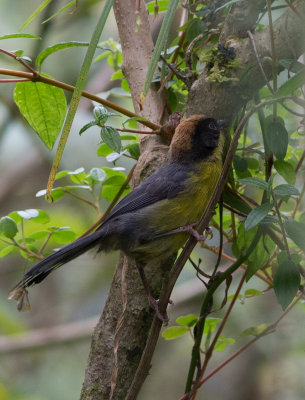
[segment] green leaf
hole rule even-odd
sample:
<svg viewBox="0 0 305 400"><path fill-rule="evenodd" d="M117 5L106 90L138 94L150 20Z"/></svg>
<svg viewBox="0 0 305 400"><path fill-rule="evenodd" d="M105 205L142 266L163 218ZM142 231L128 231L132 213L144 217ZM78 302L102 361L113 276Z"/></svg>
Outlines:
<svg viewBox="0 0 305 400"><path fill-rule="evenodd" d="M48 148L52 149L61 129L66 113L66 99L62 89L39 82L20 82L16 84L14 92L14 99L21 113Z"/></svg>
<svg viewBox="0 0 305 400"><path fill-rule="evenodd" d="M27 219L28 220L38 217L39 213L40 212L36 209L25 209L27 210L23 210L17 211L18 215L23 219Z"/></svg>
<svg viewBox="0 0 305 400"><path fill-rule="evenodd" d="M113 163L121 157L124 152L122 153L112 152L112 153L107 156L106 155L106 160L109 162L113 162Z"/></svg>
<svg viewBox="0 0 305 400"><path fill-rule="evenodd" d="M276 170L288 183L289 184L294 185L296 180L296 173L293 167L290 163L286 161L277 160L274 162L274 166Z"/></svg>
<svg viewBox="0 0 305 400"><path fill-rule="evenodd" d="M305 224L302 223L298 221L293 220L289 220L284 223L284 225L285 229L288 235L299 248L305 252Z"/></svg>
<svg viewBox="0 0 305 400"><path fill-rule="evenodd" d="M153 78L161 53L164 48L164 45L168 38L169 33L174 16L180 0L170 0L167 11L163 19L162 23L156 43L154 48L149 67L148 68L144 85L141 96L141 103L143 104L145 98L147 94Z"/></svg>
<svg viewBox="0 0 305 400"><path fill-rule="evenodd" d="M121 149L121 138L119 133L113 127L107 126L105 126L101 128L101 138L109 147L115 151L115 152L120 153Z"/></svg>
<svg viewBox="0 0 305 400"><path fill-rule="evenodd" d="M127 124L129 128L133 129L137 129L137 121L147 121L147 119L143 117L132 117L127 119L122 122L122 127L123 125L124 129Z"/></svg>
<svg viewBox="0 0 305 400"><path fill-rule="evenodd" d="M83 183L86 177L87 176L83 167L82 167L80 168L79 168L74 171L70 171L68 174L71 180L76 183Z"/></svg>
<svg viewBox="0 0 305 400"><path fill-rule="evenodd" d="M248 282L251 277L259 270L268 259L273 252L275 247L274 243L269 236L262 236L258 242L257 245L249 257L247 270L246 275L246 281Z"/></svg>
<svg viewBox="0 0 305 400"><path fill-rule="evenodd" d="M15 34L10 34L2 36L0 36L0 40L8 39L13 38L24 38L37 39L41 40L41 37L34 35L30 34L14 33Z"/></svg>
<svg viewBox="0 0 305 400"><path fill-rule="evenodd" d="M183 335L188 332L188 328L183 326L174 326L166 329L162 332L162 337L166 339L167 340L172 340L177 338Z"/></svg>
<svg viewBox="0 0 305 400"><path fill-rule="evenodd" d="M297 195L296 196L300 194L298 189L294 186L287 184L283 184L276 186L273 190L274 194L279 198L293 195Z"/></svg>
<svg viewBox="0 0 305 400"><path fill-rule="evenodd" d="M245 158L241 157L237 155L235 155L233 161L234 168L239 171L242 172L246 171L248 167L248 164Z"/></svg>
<svg viewBox="0 0 305 400"><path fill-rule="evenodd" d="M241 223L239 226L238 230L238 234L236 240L233 242L232 249L233 252L236 257L239 257L246 252L252 242L256 233L256 229L254 229L248 232L245 231L245 224Z"/></svg>
<svg viewBox="0 0 305 400"><path fill-rule="evenodd" d="M207 335L215 330L216 326L221 320L221 318L207 318L205 322L203 334Z"/></svg>
<svg viewBox="0 0 305 400"><path fill-rule="evenodd" d="M92 121L86 124L80 129L79 134L80 135L90 128L90 127L98 125L97 124L97 122L96 121Z"/></svg>
<svg viewBox="0 0 305 400"><path fill-rule="evenodd" d="M194 314L188 314L190 315L182 316L181 316L176 319L176 323L183 326L190 327L194 326L197 322L198 321L198 317Z"/></svg>
<svg viewBox="0 0 305 400"><path fill-rule="evenodd" d="M198 18L194 18L189 25L187 31L186 36L186 40L189 42L191 42L194 38L198 36L203 32L206 25L203 20Z"/></svg>
<svg viewBox="0 0 305 400"><path fill-rule="evenodd" d="M55 180L61 179L62 178L66 176L67 176L70 171L68 170L64 170L59 172L56 174Z"/></svg>
<svg viewBox="0 0 305 400"><path fill-rule="evenodd" d="M261 334L268 326L268 324L264 323L259 325L251 327L250 327L243 331L240 335L240 337L243 337L251 335L257 336Z"/></svg>
<svg viewBox="0 0 305 400"><path fill-rule="evenodd" d="M106 143L103 143L98 147L97 151L97 155L100 157L105 157L113 152L113 151Z"/></svg>
<svg viewBox="0 0 305 400"><path fill-rule="evenodd" d="M99 168L92 168L90 171L90 175L93 180L97 182L102 182L106 179L106 175L105 171Z"/></svg>
<svg viewBox="0 0 305 400"><path fill-rule="evenodd" d="M219 338L216 343L215 347L215 351L222 351L226 349L227 344L234 344L235 342L235 340L231 338L228 338L222 335L220 335Z"/></svg>
<svg viewBox="0 0 305 400"><path fill-rule="evenodd" d="M121 140L132 141L137 141L137 137L134 135L126 134L127 135L122 134L124 135L121 135Z"/></svg>
<svg viewBox="0 0 305 400"><path fill-rule="evenodd" d="M134 144L130 144L124 148L124 149L128 150L129 154L134 158L137 160L138 160L140 156L140 152L139 143L132 143Z"/></svg>
<svg viewBox="0 0 305 400"><path fill-rule="evenodd" d="M39 231L35 232L29 236L31 237L29 238L33 238L34 240L38 240L46 238L48 236L50 232L46 230L42 231Z"/></svg>
<svg viewBox="0 0 305 400"><path fill-rule="evenodd" d="M159 7L158 12L164 12L167 10L169 2L169 0L158 0L158 5ZM147 9L149 14L154 14L154 7L156 2L155 3L155 0L148 2L146 5Z"/></svg>
<svg viewBox="0 0 305 400"><path fill-rule="evenodd" d="M259 224L259 223L271 210L273 206L271 203L267 202L257 207L250 212L245 221L245 231L247 232L257 225Z"/></svg>
<svg viewBox="0 0 305 400"><path fill-rule="evenodd" d="M262 189L267 191L269 188L269 186L267 182L261 179L254 177L248 178L238 179L239 182L246 185L253 186L257 188Z"/></svg>
<svg viewBox="0 0 305 400"><path fill-rule="evenodd" d="M259 163L257 159L252 157L247 157L245 158L247 162L247 164L249 169L254 170L258 170L259 168Z"/></svg>
<svg viewBox="0 0 305 400"><path fill-rule="evenodd" d="M262 294L263 292L259 290L255 289L247 289L244 294L246 296L257 296Z"/></svg>
<svg viewBox="0 0 305 400"><path fill-rule="evenodd" d="M58 51L67 49L73 47L88 47L89 43L88 42L68 41L70 42L66 42L58 43L54 45L48 47L39 54L36 59L36 64L39 68L40 67L46 58L50 55Z"/></svg>
<svg viewBox="0 0 305 400"><path fill-rule="evenodd" d="M44 8L53 0L44 0L30 16L24 23L20 28L20 31L24 29L41 11L45 9Z"/></svg>
<svg viewBox="0 0 305 400"><path fill-rule="evenodd" d="M108 185L115 186L122 186L126 179L125 175L121 174L123 175L119 174L121 175L114 175L108 178L103 184L104 186Z"/></svg>
<svg viewBox="0 0 305 400"><path fill-rule="evenodd" d="M283 160L286 154L288 145L288 133L285 127L281 121L271 121L269 120L266 124L266 142L269 148L279 160Z"/></svg>
<svg viewBox="0 0 305 400"><path fill-rule="evenodd" d="M57 231L52 234L52 238L55 242L60 243L69 243L76 239L76 233L72 231L66 230L60 230L58 231Z"/></svg>
<svg viewBox="0 0 305 400"><path fill-rule="evenodd" d="M15 247L17 246L12 245L8 246L0 250L0 258L2 258L9 254L14 250L17 248Z"/></svg>
<svg viewBox="0 0 305 400"><path fill-rule="evenodd" d="M56 187L58 188L53 188L51 192L52 201L55 202L59 200L61 198L66 194L64 190L64 188L60 187ZM36 197L41 197L46 195L46 189L42 189L44 190L41 190L36 193Z"/></svg>
<svg viewBox="0 0 305 400"><path fill-rule="evenodd" d="M223 192L223 200L224 204L228 205L234 209L240 211L245 214L249 214L251 210L251 207L240 197L226 188L225 188Z"/></svg>
<svg viewBox="0 0 305 400"><path fill-rule="evenodd" d="M304 64L293 59L281 59L280 61L279 59L279 64L293 73L296 73L305 69L305 65Z"/></svg>
<svg viewBox="0 0 305 400"><path fill-rule="evenodd" d="M42 210L38 210L39 213L38 216L33 218L33 222L37 223L44 224L48 223L50 220L50 218L48 214Z"/></svg>
<svg viewBox="0 0 305 400"><path fill-rule="evenodd" d="M120 186L109 185L102 188L102 197L109 201L112 201L116 196L120 189ZM122 194L121 197L123 197L130 192L130 188L126 189L125 189Z"/></svg>
<svg viewBox="0 0 305 400"><path fill-rule="evenodd" d="M42 22L42 24L47 22L55 17L70 7L77 2L75 1L77 0L73 0L64 6L58 11L50 17Z"/></svg>
<svg viewBox="0 0 305 400"><path fill-rule="evenodd" d="M29 219L33 220L33 222L44 224L49 222L51 220L50 219L49 215L45 212L41 210L31 209L26 209L28 210L18 211L16 212L24 219L31 220Z"/></svg>
<svg viewBox="0 0 305 400"><path fill-rule="evenodd" d="M16 222L11 218L7 216L0 218L0 235L1 233L5 236L10 239L14 238L18 231L18 228Z"/></svg>
<svg viewBox="0 0 305 400"><path fill-rule="evenodd" d="M279 265L274 276L274 290L278 301L284 310L288 306L295 296L299 288L300 282L300 277L299 270L296 264L292 260L287 260Z"/></svg>
<svg viewBox="0 0 305 400"><path fill-rule="evenodd" d="M275 99L281 97L288 96L293 92L300 88L300 87L304 85L305 81L305 70L303 69L302 69L292 77L289 79L281 86L279 88L274 95Z"/></svg>
<svg viewBox="0 0 305 400"><path fill-rule="evenodd" d="M125 78L124 77L123 73L121 69L120 69L116 71L112 74L111 79L111 81L118 80L123 79L121 78Z"/></svg>

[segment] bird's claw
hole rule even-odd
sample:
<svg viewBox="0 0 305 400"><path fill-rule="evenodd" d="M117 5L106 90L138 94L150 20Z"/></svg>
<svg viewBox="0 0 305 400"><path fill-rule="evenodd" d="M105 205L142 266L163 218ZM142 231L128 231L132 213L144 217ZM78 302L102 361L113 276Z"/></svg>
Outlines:
<svg viewBox="0 0 305 400"><path fill-rule="evenodd" d="M158 319L162 321L165 326L167 326L169 321L169 318L166 312L166 310L164 314L163 315L160 311L159 306L159 299L156 299L151 296L148 296L148 300L151 307L155 312L156 315ZM169 300L169 304L173 304L172 300Z"/></svg>

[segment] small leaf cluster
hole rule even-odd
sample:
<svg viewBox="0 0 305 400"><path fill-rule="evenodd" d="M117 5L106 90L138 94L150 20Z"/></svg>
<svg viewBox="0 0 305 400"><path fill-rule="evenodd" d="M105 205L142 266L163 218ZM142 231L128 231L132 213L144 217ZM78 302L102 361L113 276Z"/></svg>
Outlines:
<svg viewBox="0 0 305 400"><path fill-rule="evenodd" d="M19 253L23 257L31 260L40 259L48 253L45 250L50 240L58 244L65 244L75 240L77 234L68 227L51 226L47 226L46 225L50 223L50 217L45 211L36 209L25 209L27 210L14 211L0 219L0 242L5 246L1 246L0 257L4 257L14 251ZM32 234L34 224L43 225L47 227L42 230L35 230Z"/></svg>
<svg viewBox="0 0 305 400"><path fill-rule="evenodd" d="M110 125L106 125L108 118L114 116L120 116L117 114L108 112L106 108L102 106L96 106L93 110L94 121L88 123L82 127L79 133L80 135L92 126L98 126L102 129L100 130L101 144L97 151L97 155L106 157L107 161L114 162L119 159L122 155L130 157L137 160L139 157L140 153L137 136L130 134L120 134L115 128ZM145 118L137 117L133 117L126 120L122 123L124 129L126 124L133 127L135 126L136 121L146 120ZM127 141L127 144L122 145L122 141Z"/></svg>
<svg viewBox="0 0 305 400"><path fill-rule="evenodd" d="M189 332L193 339L192 330L196 325L198 321L198 317L194 314L190 314L185 316L181 316L176 319L176 322L178 325L167 328L162 332L162 337L167 340L172 340L182 336ZM220 318L206 318L205 323L203 334L205 335L205 342L204 346L205 350L208 348L211 341L212 333L216 329L217 325L221 320ZM216 351L222 351L226 349L227 344L234 344L235 340L231 338L228 338L223 335L220 335L216 343L215 348Z"/></svg>
<svg viewBox="0 0 305 400"><path fill-rule="evenodd" d="M51 193L53 202L57 201L66 195L70 195L92 206L100 213L99 206L99 202L101 198L105 198L106 200L111 201L115 198L122 185L126 181L126 176L124 172L125 168L121 167L116 167L110 168L106 167L100 168L92 168L89 172L85 172L84 168L81 167L73 171L65 170L57 173L55 180L59 180L63 178L68 177L73 184L58 186L52 189ZM46 190L43 189L37 192L36 197L46 196ZM88 194L92 197L93 201L88 201L86 196L78 194L82 192ZM122 196L126 195L130 190L129 186L123 191Z"/></svg>

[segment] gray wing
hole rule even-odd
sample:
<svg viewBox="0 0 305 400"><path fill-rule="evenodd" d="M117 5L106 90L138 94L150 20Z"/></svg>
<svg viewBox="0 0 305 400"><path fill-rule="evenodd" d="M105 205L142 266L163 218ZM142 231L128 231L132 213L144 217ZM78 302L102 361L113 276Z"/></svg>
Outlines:
<svg viewBox="0 0 305 400"><path fill-rule="evenodd" d="M189 169L186 165L182 165L175 163L168 163L156 171L139 186L120 201L113 209L107 218L104 223L117 216L138 210L145 207L167 198L172 198L176 196L184 189L186 180L189 173Z"/></svg>

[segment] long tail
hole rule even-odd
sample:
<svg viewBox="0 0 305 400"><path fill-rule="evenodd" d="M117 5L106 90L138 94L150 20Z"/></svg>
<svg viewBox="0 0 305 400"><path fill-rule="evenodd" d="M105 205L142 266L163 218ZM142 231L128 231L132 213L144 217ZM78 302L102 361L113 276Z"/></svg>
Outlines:
<svg viewBox="0 0 305 400"><path fill-rule="evenodd" d="M85 237L79 239L73 242L52 254L41 261L24 274L23 278L18 283L9 293L9 299L16 299L18 302L24 293L26 288L30 286L38 283L45 279L53 270L58 268L69 261L70 261L97 245L103 236L102 230L99 230Z"/></svg>

